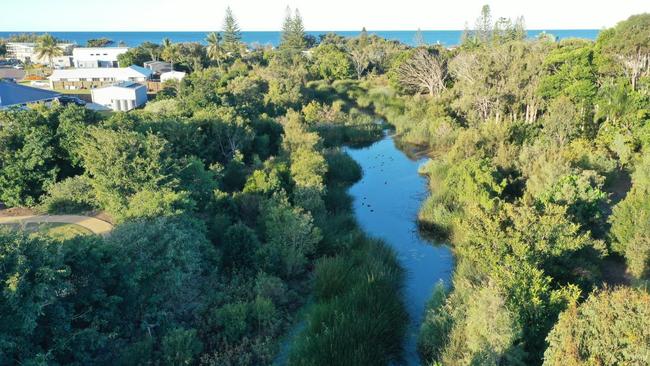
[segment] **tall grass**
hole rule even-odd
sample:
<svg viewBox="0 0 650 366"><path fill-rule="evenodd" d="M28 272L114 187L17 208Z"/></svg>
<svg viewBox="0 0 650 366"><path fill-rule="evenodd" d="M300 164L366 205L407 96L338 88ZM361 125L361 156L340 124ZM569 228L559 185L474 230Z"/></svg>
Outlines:
<svg viewBox="0 0 650 366"><path fill-rule="evenodd" d="M358 164L347 155L336 149L325 154L329 167L327 178L327 193L325 203L329 214L327 220L321 224L323 239L318 250L322 257L315 265L313 283L314 302L306 312L304 329L295 337L288 359L288 365L355 365L385 365L400 359L408 316L402 301L402 287L405 274L400 266L392 249L382 242L368 238L359 228L352 212L351 198L347 192L348 187L361 178L361 170Z"/></svg>

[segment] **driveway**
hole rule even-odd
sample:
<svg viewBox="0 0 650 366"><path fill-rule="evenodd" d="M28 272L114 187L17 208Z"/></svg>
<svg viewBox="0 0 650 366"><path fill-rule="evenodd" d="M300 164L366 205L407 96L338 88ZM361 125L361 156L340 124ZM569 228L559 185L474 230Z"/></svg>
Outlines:
<svg viewBox="0 0 650 366"><path fill-rule="evenodd" d="M73 215L31 215L27 216L0 217L0 224L19 223L17 224L26 223L62 223L78 225L87 229L96 234L104 236L108 235L112 231L113 227L110 223L99 219L85 216Z"/></svg>

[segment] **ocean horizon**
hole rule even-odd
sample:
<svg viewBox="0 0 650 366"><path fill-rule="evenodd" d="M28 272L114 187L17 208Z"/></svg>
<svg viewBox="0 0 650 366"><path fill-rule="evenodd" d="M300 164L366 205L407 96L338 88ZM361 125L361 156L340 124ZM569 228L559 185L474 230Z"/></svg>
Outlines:
<svg viewBox="0 0 650 366"><path fill-rule="evenodd" d="M81 31L77 32L55 31L51 32L29 31L0 31L0 38L6 38L12 35L24 33L34 33L39 34L48 33L60 39L80 45L85 45L89 39L107 38L113 41L115 45L123 43L130 47L134 47L146 42L161 43L163 38L168 38L174 42L198 42L205 44L206 35L213 31L155 31L133 32L109 31ZM454 46L460 43L463 30L421 30L425 44L440 44L444 46ZM596 39L600 31L596 29L541 29L527 31L529 38L533 38L544 32L549 33L560 39L573 38ZM250 45L258 44L263 46L267 45L276 46L280 43L281 31L242 31L242 41ZM399 41L406 44L413 45L417 30L384 31L380 30L369 30L367 34L373 34L391 40ZM359 30L353 31L307 31L306 33L317 38L322 34L333 33L346 37L354 37L360 34Z"/></svg>

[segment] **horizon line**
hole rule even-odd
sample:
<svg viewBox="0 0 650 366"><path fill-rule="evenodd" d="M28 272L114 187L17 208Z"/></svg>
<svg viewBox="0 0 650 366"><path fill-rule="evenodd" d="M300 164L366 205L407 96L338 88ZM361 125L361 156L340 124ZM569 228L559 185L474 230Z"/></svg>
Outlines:
<svg viewBox="0 0 650 366"><path fill-rule="evenodd" d="M223 32L223 30L129 30L125 31L121 30L0 30L0 33L51 33L55 32L62 33L98 33L102 32L119 33L158 33L162 32L185 33L200 33ZM419 31L426 32L451 32L464 31L464 29L417 29L366 29L367 32L404 32ZM599 28L534 28L526 29L526 31L566 30L571 31L589 31L606 29L607 27ZM312 33L316 33L321 32L325 33L330 32L361 32L363 29L338 29L334 30L305 30L305 32ZM282 30L241 30L242 33L249 32L274 32L272 33L282 32Z"/></svg>

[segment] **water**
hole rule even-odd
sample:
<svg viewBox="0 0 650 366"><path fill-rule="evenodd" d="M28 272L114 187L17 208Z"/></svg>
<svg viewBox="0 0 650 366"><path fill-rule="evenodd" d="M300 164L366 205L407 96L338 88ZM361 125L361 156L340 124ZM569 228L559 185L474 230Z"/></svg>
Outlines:
<svg viewBox="0 0 650 366"><path fill-rule="evenodd" d="M128 46L134 47L145 42L161 43L163 38L168 38L174 42L200 42L205 44L206 34L212 31L203 32L48 32L57 38L81 45L85 45L89 39L106 38L113 40L116 46L119 42L123 42ZM456 45L460 42L462 31L458 30L437 30L433 31L422 31L423 37L426 43L431 44L439 43L445 46L451 46ZM242 40L248 44L270 45L276 46L280 43L281 33L277 31L253 32L242 32ZM369 34L375 34L386 39L399 41L406 44L413 45L416 31L411 30L399 31L369 31ZM573 38L595 39L600 31L593 29L591 30L546 30L560 39ZM332 32L347 37L355 37L359 35L359 31L334 31ZM12 34L25 33L31 33L31 31L23 32L0 32L0 38L6 38ZM325 31L311 31L307 33L316 37L331 32ZM545 30L530 30L528 32L529 37L535 37Z"/></svg>
<svg viewBox="0 0 650 366"><path fill-rule="evenodd" d="M350 188L349 192L354 199L354 212L359 223L365 232L374 237L380 238L393 247L401 264L408 272L404 290L405 302L410 318L405 345L405 360L408 365L421 365L416 349L417 334L424 315L425 307L435 285L441 280L449 283L454 263L451 251L447 246L434 246L419 235L416 222L417 213L428 192L426 179L418 174L418 169L427 159L412 160L397 148L392 137L388 136L366 148L349 148L345 150L363 167L363 178Z"/></svg>

